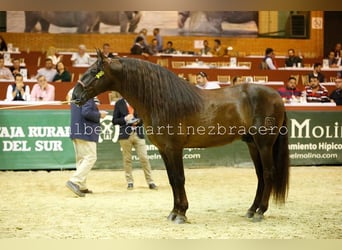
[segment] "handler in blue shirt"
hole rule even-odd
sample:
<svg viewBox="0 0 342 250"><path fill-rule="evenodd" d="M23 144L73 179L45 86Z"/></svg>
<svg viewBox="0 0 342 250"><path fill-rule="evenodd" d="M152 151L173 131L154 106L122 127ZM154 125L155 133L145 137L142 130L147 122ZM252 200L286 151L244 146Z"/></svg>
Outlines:
<svg viewBox="0 0 342 250"><path fill-rule="evenodd" d="M76 158L76 171L67 182L66 185L70 190L80 197L84 197L86 193L92 193L92 191L87 188L86 183L87 176L97 160L97 144L101 130L100 123L100 119L105 117L108 112L104 111L99 111L94 99L90 99L82 106L78 106L72 103L71 104L71 124L70 137L72 140L74 146Z"/></svg>

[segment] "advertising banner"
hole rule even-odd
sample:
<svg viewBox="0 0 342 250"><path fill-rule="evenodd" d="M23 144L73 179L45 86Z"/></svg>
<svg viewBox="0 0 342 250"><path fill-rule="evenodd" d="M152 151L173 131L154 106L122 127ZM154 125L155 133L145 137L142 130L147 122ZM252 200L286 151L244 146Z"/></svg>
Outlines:
<svg viewBox="0 0 342 250"><path fill-rule="evenodd" d="M0 112L0 170L45 169L71 169L75 167L75 158L73 146L69 136L70 110L6 110ZM288 115L288 124L289 144L291 165L342 165L342 119L339 112L291 111ZM212 148L194 148L184 149L183 158L185 167L232 166L242 167L247 166L252 166L252 164L246 144L240 140L224 146ZM120 146L117 141L119 129L111 124L111 111L101 122L102 131L100 135L98 146L98 158L95 168L108 169L122 169L122 158ZM147 140L148 153L152 168L165 168L157 148ZM139 167L138 156L133 152L132 159L134 167Z"/></svg>

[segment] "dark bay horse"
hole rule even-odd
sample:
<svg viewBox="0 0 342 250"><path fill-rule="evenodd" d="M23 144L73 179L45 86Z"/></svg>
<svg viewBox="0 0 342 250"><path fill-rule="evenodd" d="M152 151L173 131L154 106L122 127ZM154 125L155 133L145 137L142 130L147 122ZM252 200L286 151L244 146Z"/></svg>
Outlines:
<svg viewBox="0 0 342 250"><path fill-rule="evenodd" d="M271 194L279 203L284 203L287 195L289 175L289 162L288 139L286 123L287 119L283 102L279 95L275 90L261 85L245 84L213 90L202 90L181 79L170 71L156 64L138 59L126 58L105 59L98 50L98 60L84 74L75 86L72 99L79 105L84 104L88 99L108 90L118 91L132 104L143 119L146 133L152 143L158 148L164 162L173 193L174 205L168 219L177 223L186 223L186 212L188 204L185 188L185 180L182 156L183 148L202 148L227 144L239 139L246 141L252 159L256 170L258 182L255 198L251 206L248 210L246 216L257 221L261 220L268 207Z"/></svg>

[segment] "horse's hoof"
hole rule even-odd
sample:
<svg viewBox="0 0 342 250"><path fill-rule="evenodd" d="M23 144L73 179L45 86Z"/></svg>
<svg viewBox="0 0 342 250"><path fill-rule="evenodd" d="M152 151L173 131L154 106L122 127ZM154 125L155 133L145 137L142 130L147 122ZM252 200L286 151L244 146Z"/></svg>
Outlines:
<svg viewBox="0 0 342 250"><path fill-rule="evenodd" d="M177 215L175 219L172 221L176 224L183 224L187 222L187 220L186 216L181 215Z"/></svg>
<svg viewBox="0 0 342 250"><path fill-rule="evenodd" d="M174 221L177 216L177 214L173 212L172 212L168 215L167 219L170 221Z"/></svg>
<svg viewBox="0 0 342 250"><path fill-rule="evenodd" d="M253 218L255 213L256 212L248 210L245 216L247 217L245 218Z"/></svg>
<svg viewBox="0 0 342 250"><path fill-rule="evenodd" d="M255 214L253 218L253 222L260 222L264 219L264 215L259 213L255 213Z"/></svg>

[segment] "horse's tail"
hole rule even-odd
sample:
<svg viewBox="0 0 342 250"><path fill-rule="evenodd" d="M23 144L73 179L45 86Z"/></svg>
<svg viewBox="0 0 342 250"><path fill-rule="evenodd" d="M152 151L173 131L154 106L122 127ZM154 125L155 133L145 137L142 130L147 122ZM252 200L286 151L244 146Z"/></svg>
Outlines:
<svg viewBox="0 0 342 250"><path fill-rule="evenodd" d="M288 139L287 118L286 111L284 114L284 120L281 128L280 128L278 136L273 146L273 154L274 170L273 176L272 191L275 201L280 203L284 203L287 196L288 191L289 179L289 165L290 163L289 158Z"/></svg>

